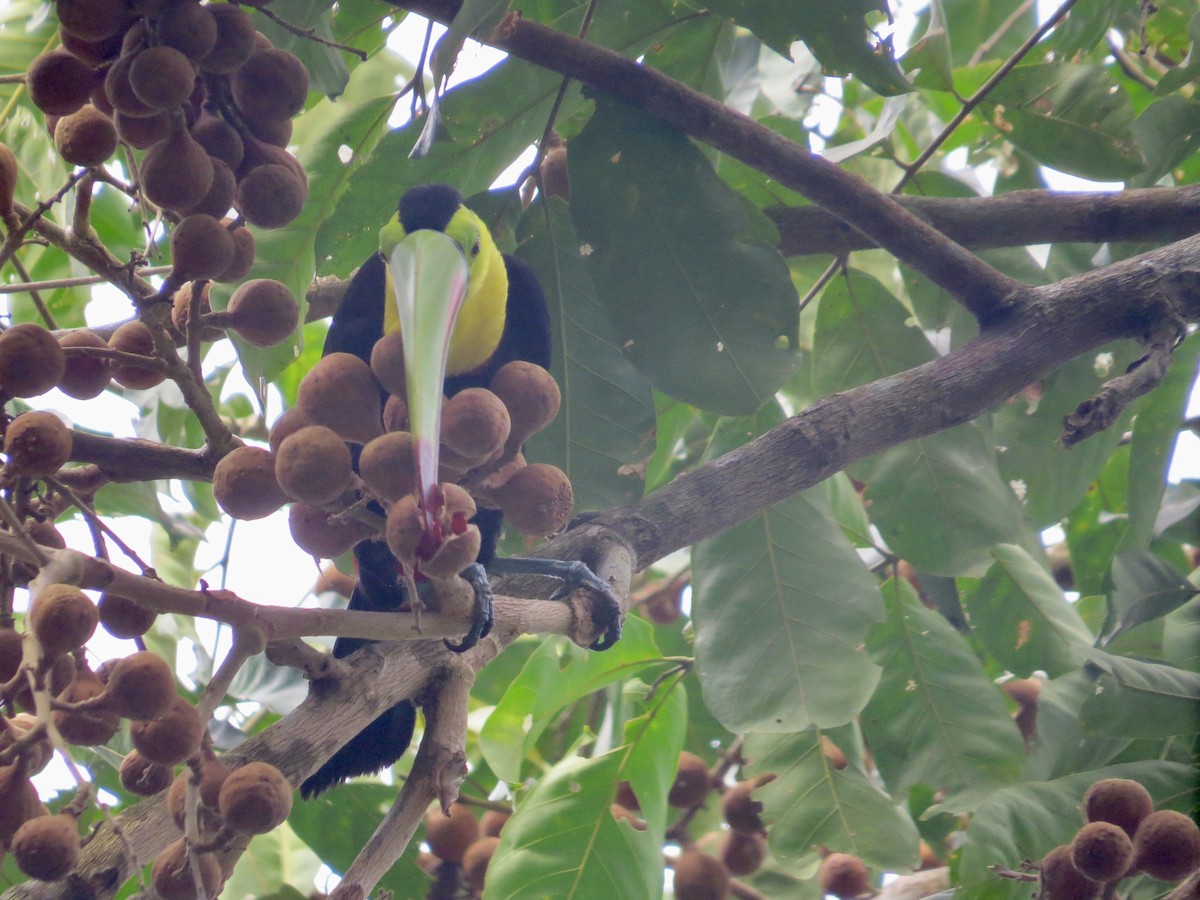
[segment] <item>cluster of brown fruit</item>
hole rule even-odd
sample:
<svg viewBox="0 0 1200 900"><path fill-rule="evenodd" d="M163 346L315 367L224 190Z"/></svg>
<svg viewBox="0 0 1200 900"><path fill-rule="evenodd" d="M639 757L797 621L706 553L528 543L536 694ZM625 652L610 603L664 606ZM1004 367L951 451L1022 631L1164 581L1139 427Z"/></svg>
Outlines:
<svg viewBox="0 0 1200 900"><path fill-rule="evenodd" d="M267 228L282 227L298 215L308 192L307 178L301 166L284 150L292 133L291 118L303 109L308 93L308 72L293 54L274 48L245 11L235 4L201 4L195 0L57 0L62 47L36 57L25 78L32 100L45 114L59 152L71 164L92 167L106 162L121 142L146 151L138 170L142 194L152 203L179 216L202 215L220 218L233 206L248 223Z"/></svg>
<svg viewBox="0 0 1200 900"><path fill-rule="evenodd" d="M1200 829L1190 817L1172 810L1155 811L1151 795L1139 782L1125 779L1103 779L1093 784L1083 796L1083 809L1086 821L1070 843L1054 848L1041 861L1039 874L1040 894L1046 900L1089 900L1100 896L1105 887L1133 875L1144 874L1161 881L1181 882L1200 867Z"/></svg>
<svg viewBox="0 0 1200 900"><path fill-rule="evenodd" d="M565 527L574 498L568 477L554 465L526 464L520 449L527 438L549 424L557 414L561 394L551 374L540 367L523 361L509 362L497 372L488 389L469 388L445 401L442 414L440 481L445 504L441 521L443 543L428 555L419 547L422 531L415 493L416 479L412 436L407 430L403 362L398 333L377 342L370 365L350 353L334 353L323 358L300 382L297 405L277 421L270 434L270 450L245 446L230 453L215 467L213 487L218 504L234 518L251 519L269 515L291 499L290 521L293 538L302 549L320 558L334 558L371 534L369 525L338 514L366 494L388 508L386 539L398 559L412 567L420 557L420 570L430 577L450 577L474 561L479 549L479 529L467 524L479 505L502 509L517 531L533 536L549 535Z"/></svg>
<svg viewBox="0 0 1200 900"><path fill-rule="evenodd" d="M477 897L482 895L486 873L490 862L500 841L500 833L511 814L506 812L488 809L478 821L469 805L461 803L453 803L447 816L436 807L428 812L425 821L425 841L429 847L429 853L422 851L418 860L421 868L434 878L434 884L429 893L429 898L449 898L467 896Z"/></svg>

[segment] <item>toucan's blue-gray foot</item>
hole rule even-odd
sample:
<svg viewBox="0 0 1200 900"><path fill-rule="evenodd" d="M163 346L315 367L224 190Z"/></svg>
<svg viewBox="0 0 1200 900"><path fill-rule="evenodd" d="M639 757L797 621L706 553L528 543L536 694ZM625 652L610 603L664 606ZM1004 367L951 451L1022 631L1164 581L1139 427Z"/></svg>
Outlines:
<svg viewBox="0 0 1200 900"><path fill-rule="evenodd" d="M492 600L493 594L486 570L481 563L473 563L459 575L470 584L474 593L474 604L470 629L460 643L454 643L448 639L444 641L447 648L456 653L462 653L474 646L481 639L489 635L494 623L494 614Z"/></svg>
<svg viewBox="0 0 1200 900"><path fill-rule="evenodd" d="M583 561L516 557L494 558L488 565L489 571L496 574L529 574L553 577L563 582L551 596L551 600L565 600L578 588L587 588L593 592L598 601L593 603L593 616L598 627L604 634L591 645L591 650L604 651L614 646L621 637L622 623L620 604L609 584L599 577Z"/></svg>

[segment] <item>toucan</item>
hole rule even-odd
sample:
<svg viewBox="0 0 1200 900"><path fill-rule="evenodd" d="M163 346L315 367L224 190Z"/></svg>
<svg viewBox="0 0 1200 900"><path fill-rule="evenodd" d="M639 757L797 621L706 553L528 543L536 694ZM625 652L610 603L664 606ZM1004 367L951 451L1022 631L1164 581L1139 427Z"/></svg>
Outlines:
<svg viewBox="0 0 1200 900"><path fill-rule="evenodd" d="M484 222L464 204L459 191L443 183L412 187L401 196L397 212L380 232L380 249L358 269L333 317L323 353L349 352L369 363L373 346L384 334L400 328L405 360L408 410L417 474L418 503L428 529L436 529L439 419L442 399L470 387L487 387L498 370L511 360L525 360L549 369L551 356L551 327L544 294L533 271L518 259L500 252ZM302 796L309 798L351 777L376 772L397 762L411 742L416 716L415 705L407 699L387 710L348 742L300 786ZM363 540L353 548L357 578L348 608L372 611L394 611L406 605L411 580L383 541ZM598 593L597 620L604 632L592 649L605 650L620 638L620 608L608 585L579 562L504 559L506 570L548 575L564 580L557 598L584 584ZM487 634L491 626L490 592L484 568L500 569L495 551L502 527L502 512L481 507L473 519L482 537L478 562L463 574L477 591L477 613L463 642L447 646L461 653ZM344 658L370 641L338 637L333 655Z"/></svg>

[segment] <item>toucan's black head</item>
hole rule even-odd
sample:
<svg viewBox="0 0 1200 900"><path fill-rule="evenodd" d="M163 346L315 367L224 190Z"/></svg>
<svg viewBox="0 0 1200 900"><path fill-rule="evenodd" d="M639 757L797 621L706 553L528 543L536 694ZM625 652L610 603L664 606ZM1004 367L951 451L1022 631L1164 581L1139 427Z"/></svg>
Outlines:
<svg viewBox="0 0 1200 900"><path fill-rule="evenodd" d="M405 192L399 202L399 221L405 232L409 234L422 229L445 231L452 217L462 204L462 197L455 188L444 184L430 184L414 187Z"/></svg>

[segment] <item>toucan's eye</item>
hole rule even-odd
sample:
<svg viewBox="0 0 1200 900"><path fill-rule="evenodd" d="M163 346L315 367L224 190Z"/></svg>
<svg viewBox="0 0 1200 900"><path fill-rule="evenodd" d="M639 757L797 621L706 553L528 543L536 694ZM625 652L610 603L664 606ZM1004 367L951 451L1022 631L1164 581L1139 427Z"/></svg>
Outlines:
<svg viewBox="0 0 1200 900"><path fill-rule="evenodd" d="M472 258L473 258L479 255L481 249L481 245L479 240L477 239L473 244L471 248L470 254Z"/></svg>

